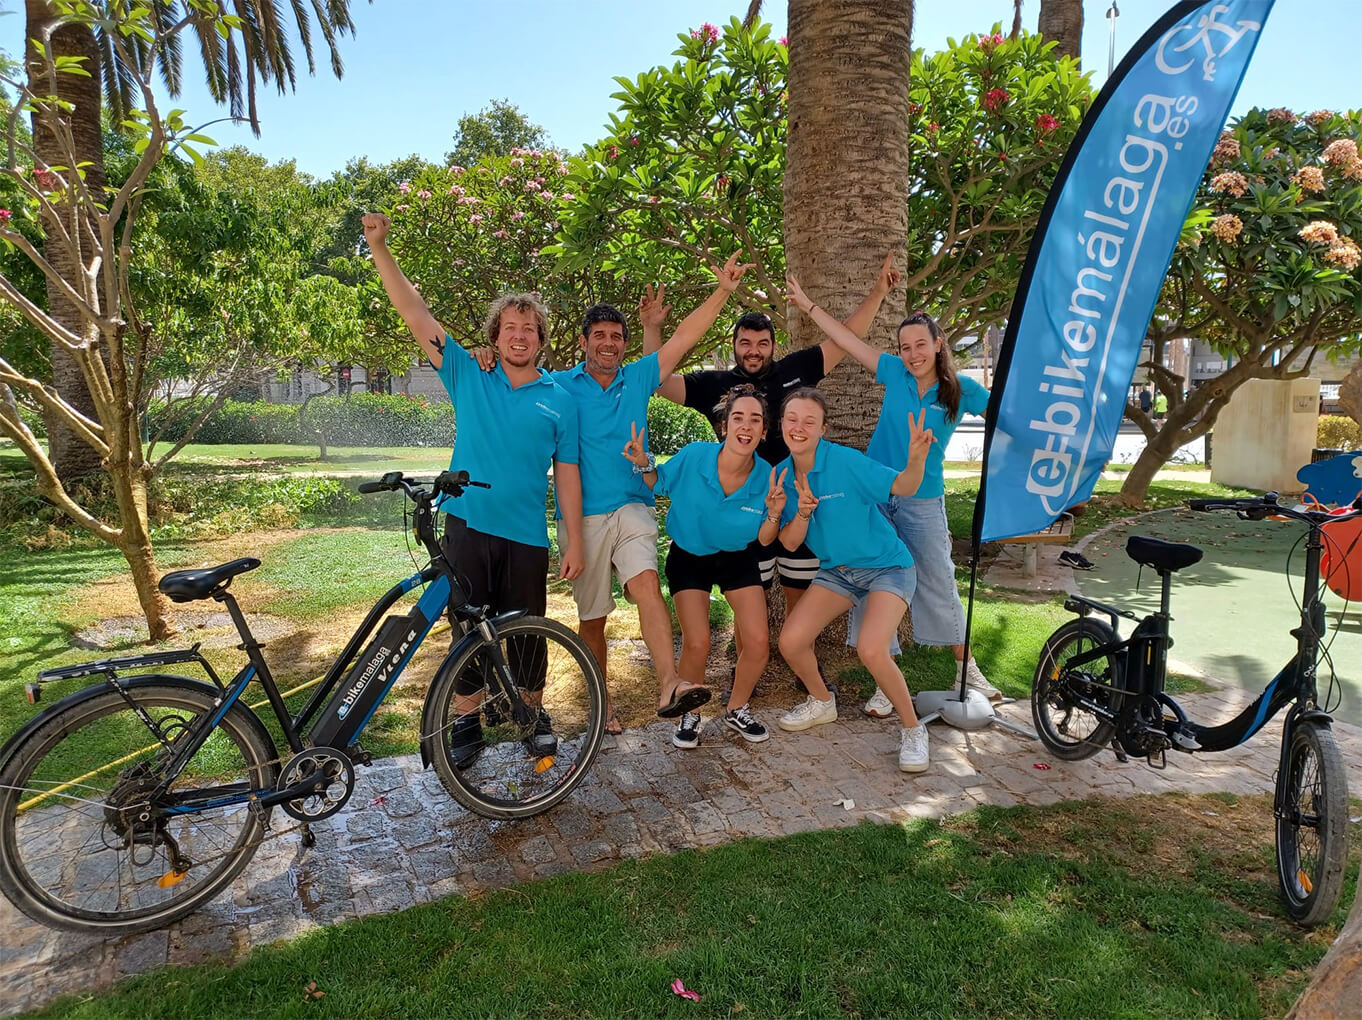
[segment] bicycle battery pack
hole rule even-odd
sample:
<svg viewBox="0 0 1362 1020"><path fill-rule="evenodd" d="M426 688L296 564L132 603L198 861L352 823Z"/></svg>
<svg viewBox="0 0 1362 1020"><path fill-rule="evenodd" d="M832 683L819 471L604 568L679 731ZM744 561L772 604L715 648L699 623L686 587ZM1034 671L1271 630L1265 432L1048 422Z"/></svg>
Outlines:
<svg viewBox="0 0 1362 1020"><path fill-rule="evenodd" d="M407 615L386 617L374 638L357 658L310 731L312 744L344 749L350 747L359 733L394 682L401 669L430 624L417 607Z"/></svg>

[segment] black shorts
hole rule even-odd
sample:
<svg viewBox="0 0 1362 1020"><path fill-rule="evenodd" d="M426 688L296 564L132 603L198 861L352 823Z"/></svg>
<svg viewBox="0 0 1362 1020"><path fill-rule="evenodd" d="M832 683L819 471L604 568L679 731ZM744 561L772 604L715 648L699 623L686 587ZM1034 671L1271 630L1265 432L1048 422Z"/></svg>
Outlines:
<svg viewBox="0 0 1362 1020"><path fill-rule="evenodd" d="M532 546L469 528L463 519L447 513L445 521L443 549L463 587L468 602L480 606L486 605L492 614L521 608L535 615L544 615L546 608L546 589L549 552L547 547Z"/></svg>
<svg viewBox="0 0 1362 1020"><path fill-rule="evenodd" d="M686 551L673 541L666 558L665 571L670 591L699 590L708 593L716 586L723 592L761 585L761 575L751 546L739 551L727 551L706 555L695 555Z"/></svg>
<svg viewBox="0 0 1362 1020"><path fill-rule="evenodd" d="M768 547L755 542L748 548L754 551L759 567L762 587L769 590L773 586L775 574L779 571L782 587L794 590L806 590L819 570L819 560L803 542L795 551L788 550L777 540Z"/></svg>

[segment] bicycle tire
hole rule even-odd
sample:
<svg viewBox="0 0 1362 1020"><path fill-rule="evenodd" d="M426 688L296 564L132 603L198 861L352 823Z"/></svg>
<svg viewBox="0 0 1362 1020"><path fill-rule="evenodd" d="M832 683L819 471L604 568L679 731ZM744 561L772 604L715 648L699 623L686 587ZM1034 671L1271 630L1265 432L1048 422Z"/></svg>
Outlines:
<svg viewBox="0 0 1362 1020"><path fill-rule="evenodd" d="M1120 686L1120 665L1110 654L1073 672L1066 668L1067 661L1094 648L1117 640L1114 630L1104 621L1081 617L1067 622L1054 631L1042 647L1033 681L1031 700L1033 721L1044 746L1059 758L1072 761L1086 759L1110 744L1115 728L1114 724L1078 704L1080 696L1115 712L1119 711L1122 695L1116 688ZM1075 723L1085 719L1091 722L1080 729Z"/></svg>
<svg viewBox="0 0 1362 1020"><path fill-rule="evenodd" d="M261 839L268 810L255 813L243 804L176 813L156 809L144 796L149 773L168 751L128 703L132 701L161 727L171 746L202 715L219 711L220 692L189 678L155 675L122 680L127 698L106 686L86 690L51 707L12 750L0 771L0 891L27 916L52 928L111 936L149 931L175 921L215 897L246 867ZM253 711L235 703L169 789L175 794L216 789L221 779L255 789L273 787L277 770L273 741ZM180 875L169 861L172 840L193 864ZM146 818L131 811L150 807Z"/></svg>
<svg viewBox="0 0 1362 1020"><path fill-rule="evenodd" d="M1277 781L1282 812L1276 820L1276 851L1279 883L1288 914L1299 924L1310 928L1327 921L1334 911L1341 893L1347 856L1348 808L1345 768L1328 722L1321 719L1304 719L1294 726L1284 768L1279 770Z"/></svg>
<svg viewBox="0 0 1362 1020"><path fill-rule="evenodd" d="M524 681L542 667L543 675L540 697L558 744L553 754L546 755L526 745L531 729L513 724L504 694L481 695L481 703L469 711L469 689L487 684L485 644L479 641L458 649L443 663L428 696L421 739L426 760L432 762L443 786L457 802L476 814L493 819L518 819L540 814L564 800L585 777L604 738L605 682L592 652L574 631L553 620L526 615L495 626L497 639L522 688L533 691L537 683ZM476 714L484 743L474 759L461 767L449 742L457 720Z"/></svg>

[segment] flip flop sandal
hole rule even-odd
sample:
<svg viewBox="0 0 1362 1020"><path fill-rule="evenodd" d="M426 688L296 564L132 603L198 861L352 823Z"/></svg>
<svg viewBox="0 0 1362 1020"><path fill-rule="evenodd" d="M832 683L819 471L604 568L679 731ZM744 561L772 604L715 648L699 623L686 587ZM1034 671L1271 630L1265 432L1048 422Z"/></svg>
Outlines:
<svg viewBox="0 0 1362 1020"><path fill-rule="evenodd" d="M668 704L657 711L657 715L661 718L668 719L679 718L688 712L692 712L710 701L712 697L712 691L704 687L691 687L679 693L674 689L671 699Z"/></svg>

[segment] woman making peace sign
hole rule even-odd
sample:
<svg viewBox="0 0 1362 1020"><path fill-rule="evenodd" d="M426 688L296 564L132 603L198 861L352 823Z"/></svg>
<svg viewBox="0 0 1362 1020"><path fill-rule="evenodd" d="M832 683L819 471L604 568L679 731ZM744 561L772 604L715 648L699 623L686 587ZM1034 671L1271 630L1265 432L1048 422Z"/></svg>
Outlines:
<svg viewBox="0 0 1362 1020"><path fill-rule="evenodd" d="M753 386L745 384L729 390L716 409L722 416L722 443L691 442L665 463L656 467L637 428L623 452L653 491L672 498L666 524L672 543L664 567L682 633L682 651L677 670L684 683L703 684L710 646L709 601L711 589L717 585L733 610L735 630L740 638L740 649L724 724L752 743L769 739L768 729L752 716L747 703L769 658L769 633L756 544L772 544L786 499L781 477L754 453L767 428L768 414L764 400ZM677 747L692 748L699 744L701 716L693 711L682 716L672 740Z"/></svg>
<svg viewBox="0 0 1362 1020"><path fill-rule="evenodd" d="M933 438L930 430L922 429L922 418L909 416L908 464L898 472L851 448L823 440L827 404L815 388L796 389L783 403L781 426L791 456L778 467L785 472L786 502L779 539L790 550L805 542L820 560L819 572L786 621L778 640L781 653L811 693L808 698L777 721L784 730L801 730L837 719L836 704L820 677L813 642L826 626L864 598L858 656L892 703L902 725L898 767L907 772L924 772L929 762L926 728L917 719L905 681L890 653L890 643L912 597L916 581L911 556L877 506L893 495L912 495L919 486Z"/></svg>

